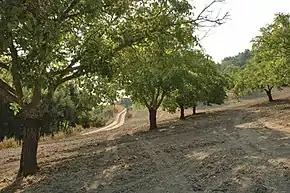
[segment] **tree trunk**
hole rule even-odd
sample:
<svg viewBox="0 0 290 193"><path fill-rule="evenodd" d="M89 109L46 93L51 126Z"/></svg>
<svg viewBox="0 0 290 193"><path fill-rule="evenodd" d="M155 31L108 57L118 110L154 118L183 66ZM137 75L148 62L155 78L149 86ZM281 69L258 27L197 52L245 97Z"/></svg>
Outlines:
<svg viewBox="0 0 290 193"><path fill-rule="evenodd" d="M183 120L185 119L184 109L184 105L180 105L180 119Z"/></svg>
<svg viewBox="0 0 290 193"><path fill-rule="evenodd" d="M265 90L268 97L268 101L271 102L273 102L274 101L272 95L271 90L272 92L271 88L270 90Z"/></svg>
<svg viewBox="0 0 290 193"><path fill-rule="evenodd" d="M193 106L192 111L192 115L195 115L196 113L196 106Z"/></svg>
<svg viewBox="0 0 290 193"><path fill-rule="evenodd" d="M21 154L20 165L18 176L24 176L32 175L36 174L38 170L37 161L37 154L38 142L40 135L40 130L42 123L43 116L42 111L43 113L44 108L47 108L46 103L41 103L41 85L42 84L38 83L34 85L33 94L31 99L31 103L25 105L21 114L23 118L23 122L24 132L22 146Z"/></svg>
<svg viewBox="0 0 290 193"><path fill-rule="evenodd" d="M22 146L21 156L19 174L17 175L24 176L32 175L36 174L38 169L37 164L37 152L39 136L40 126L39 128L38 120L32 119L27 119L26 121L25 119L24 130L24 134Z"/></svg>
<svg viewBox="0 0 290 193"><path fill-rule="evenodd" d="M156 118L157 114L157 110L155 109L149 109L149 116L150 126L150 130L158 129L157 128L157 122Z"/></svg>

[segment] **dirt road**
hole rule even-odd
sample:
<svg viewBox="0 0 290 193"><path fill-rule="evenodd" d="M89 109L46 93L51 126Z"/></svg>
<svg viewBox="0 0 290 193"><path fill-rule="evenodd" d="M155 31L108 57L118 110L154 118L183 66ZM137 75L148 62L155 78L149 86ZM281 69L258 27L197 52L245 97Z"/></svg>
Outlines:
<svg viewBox="0 0 290 193"><path fill-rule="evenodd" d="M92 131L88 132L86 132L82 133L83 136L92 134L104 131L109 131L117 128L123 125L125 121L127 110L128 109L125 109L123 110L119 113L117 115L114 121L110 124L104 127L100 128L93 129Z"/></svg>
<svg viewBox="0 0 290 193"><path fill-rule="evenodd" d="M38 158L41 169L38 175L19 181L13 181L13 177L17 171L20 150L19 148L0 151L0 186L5 187L1 192L29 192L33 193L68 192L136 193L161 193L165 192L172 193L202 192L211 193L225 192L232 193L288 193L290 186L290 100L277 101L273 103L261 103L261 100L254 100L220 108L210 109L205 114L189 117L182 122L177 119L178 115L170 115L162 112L158 115L162 120L159 130L146 132L147 111L138 111L121 127L108 131L104 131L86 136L82 136L53 143L40 144Z"/></svg>

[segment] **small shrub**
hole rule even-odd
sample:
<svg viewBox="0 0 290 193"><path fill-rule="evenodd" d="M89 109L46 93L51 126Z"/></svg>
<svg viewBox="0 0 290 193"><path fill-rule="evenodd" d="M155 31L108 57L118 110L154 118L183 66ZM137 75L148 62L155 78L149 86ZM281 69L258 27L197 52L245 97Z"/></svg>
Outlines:
<svg viewBox="0 0 290 193"><path fill-rule="evenodd" d="M83 128L79 125L75 125L77 126L74 128L75 131L79 133L82 132Z"/></svg>
<svg viewBox="0 0 290 193"><path fill-rule="evenodd" d="M104 118L100 117L96 117L92 122L91 126L96 127L101 127L105 125L106 124L106 120Z"/></svg>
<svg viewBox="0 0 290 193"><path fill-rule="evenodd" d="M45 135L45 136L40 138L40 141L47 141L63 139L78 135L83 129L82 126L78 125L76 127L72 128L68 128L66 131L56 132L52 138L51 135Z"/></svg>

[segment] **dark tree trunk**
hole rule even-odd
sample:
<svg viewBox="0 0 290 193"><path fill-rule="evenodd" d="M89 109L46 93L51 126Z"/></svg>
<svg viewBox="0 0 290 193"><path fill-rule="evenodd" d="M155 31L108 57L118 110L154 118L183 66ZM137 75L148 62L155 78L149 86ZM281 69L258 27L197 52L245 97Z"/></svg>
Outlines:
<svg viewBox="0 0 290 193"><path fill-rule="evenodd" d="M192 109L192 115L195 115L196 113L196 107L195 105Z"/></svg>
<svg viewBox="0 0 290 193"><path fill-rule="evenodd" d="M265 90L268 97L268 101L271 102L273 102L274 101L272 96L272 92L270 91L272 91L270 88L269 90Z"/></svg>
<svg viewBox="0 0 290 193"><path fill-rule="evenodd" d="M185 119L184 109L184 105L180 105L180 119L183 120Z"/></svg>
<svg viewBox="0 0 290 193"><path fill-rule="evenodd" d="M157 128L157 122L156 118L157 114L157 110L155 109L149 109L149 116L150 126L150 130L158 129Z"/></svg>
<svg viewBox="0 0 290 193"><path fill-rule="evenodd" d="M40 126L39 128L38 120L32 119L26 119L24 125L24 134L22 146L21 155L20 165L19 174L17 175L25 176L32 175L36 174L38 169L37 164L37 152L39 136Z"/></svg>

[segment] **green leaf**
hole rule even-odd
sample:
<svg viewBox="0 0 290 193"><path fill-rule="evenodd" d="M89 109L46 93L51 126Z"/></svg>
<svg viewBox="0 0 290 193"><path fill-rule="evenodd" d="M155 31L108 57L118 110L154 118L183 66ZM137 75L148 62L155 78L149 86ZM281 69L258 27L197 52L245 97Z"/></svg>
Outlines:
<svg viewBox="0 0 290 193"><path fill-rule="evenodd" d="M29 31L33 31L33 26L31 20L28 20L27 23L27 27Z"/></svg>

